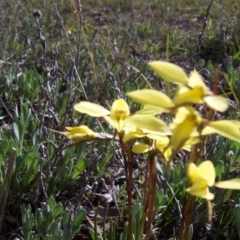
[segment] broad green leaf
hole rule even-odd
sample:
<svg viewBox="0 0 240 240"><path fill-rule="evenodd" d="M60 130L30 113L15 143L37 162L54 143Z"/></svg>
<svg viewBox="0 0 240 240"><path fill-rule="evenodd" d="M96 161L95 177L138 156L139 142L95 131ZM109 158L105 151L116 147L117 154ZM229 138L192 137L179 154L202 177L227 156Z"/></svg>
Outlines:
<svg viewBox="0 0 240 240"><path fill-rule="evenodd" d="M56 239L60 239L61 237L61 233L62 233L60 220L58 217L51 225L49 229L49 233Z"/></svg>
<svg viewBox="0 0 240 240"><path fill-rule="evenodd" d="M78 160L75 166L75 170L72 174L72 178L73 180L77 178L89 165L91 163L86 159L81 159L79 160Z"/></svg>
<svg viewBox="0 0 240 240"><path fill-rule="evenodd" d="M50 197L47 201L47 203L51 210L53 210L56 205L55 199L52 197Z"/></svg>
<svg viewBox="0 0 240 240"><path fill-rule="evenodd" d="M80 209L74 216L72 228L72 234L74 235L80 230L82 221L83 221L87 213L85 209Z"/></svg>
<svg viewBox="0 0 240 240"><path fill-rule="evenodd" d="M135 101L139 103L146 104L158 107L164 109L168 109L174 106L174 105L171 99L165 94L159 91L151 89L144 89L142 90L138 90L127 93L127 96L131 98Z"/></svg>
<svg viewBox="0 0 240 240"><path fill-rule="evenodd" d="M41 232L42 231L43 223L44 225L42 210L39 208L38 208L35 213L35 220L36 228L37 232Z"/></svg>
<svg viewBox="0 0 240 240"><path fill-rule="evenodd" d="M90 116L95 117L99 117L106 116L110 114L110 111L106 109L100 105L94 103L83 101L75 105L74 106L74 110L81 113L88 114Z"/></svg>
<svg viewBox="0 0 240 240"><path fill-rule="evenodd" d="M69 227L70 215L66 210L63 214L62 218L62 222L63 226Z"/></svg>
<svg viewBox="0 0 240 240"><path fill-rule="evenodd" d="M172 63L161 61L151 61L153 62L149 62L148 64L159 76L168 81L179 85L183 85L181 84L187 85L188 83L188 77L184 70L180 67Z"/></svg>
<svg viewBox="0 0 240 240"><path fill-rule="evenodd" d="M58 203L54 208L52 212L53 217L56 217L60 215L63 211L63 207L62 203Z"/></svg>
<svg viewBox="0 0 240 240"><path fill-rule="evenodd" d="M104 174L104 172L106 168L106 166L112 158L114 154L113 153L109 153L106 155L107 156L103 158L97 166L97 170L98 170L100 174Z"/></svg>

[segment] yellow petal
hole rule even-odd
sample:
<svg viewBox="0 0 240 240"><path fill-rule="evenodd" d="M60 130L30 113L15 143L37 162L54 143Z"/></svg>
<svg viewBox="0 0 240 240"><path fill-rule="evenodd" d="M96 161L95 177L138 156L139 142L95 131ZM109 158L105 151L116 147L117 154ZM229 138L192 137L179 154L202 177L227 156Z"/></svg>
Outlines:
<svg viewBox="0 0 240 240"><path fill-rule="evenodd" d="M146 144L137 142L133 145L132 151L137 154L142 154L147 152L151 150L150 146Z"/></svg>
<svg viewBox="0 0 240 240"><path fill-rule="evenodd" d="M168 137L167 136L163 136L157 140L156 143L156 147L160 149L163 149L167 147L170 141Z"/></svg>
<svg viewBox="0 0 240 240"><path fill-rule="evenodd" d="M117 118L117 116L113 114L110 114L110 116L103 116L103 117L113 128L117 130L117 132L120 132L118 133L122 132L125 125L126 121L127 118L123 119L119 118L121 119Z"/></svg>
<svg viewBox="0 0 240 240"><path fill-rule="evenodd" d="M176 151L182 148L187 140L189 139L191 135L195 130L201 120L199 115L198 114L193 108L189 107L180 107L177 112L176 116L170 127L172 130L172 135L170 143L171 147Z"/></svg>
<svg viewBox="0 0 240 240"><path fill-rule="evenodd" d="M169 161L172 157L172 149L171 148L167 148L166 150L162 152L163 156L164 156L166 161Z"/></svg>
<svg viewBox="0 0 240 240"><path fill-rule="evenodd" d="M83 134L94 135L95 133L90 129L86 126L84 125L77 127L66 127L67 131L68 131L74 134L75 133Z"/></svg>
<svg viewBox="0 0 240 240"><path fill-rule="evenodd" d="M204 98L204 100L210 108L214 109L215 110L221 112L223 112L227 110L229 106L227 99L221 96L213 95L215 96L208 96Z"/></svg>
<svg viewBox="0 0 240 240"><path fill-rule="evenodd" d="M68 132L62 132L50 129L53 131L66 136L68 138L72 140L82 141L86 141L98 138L105 138L104 136L99 133L96 133L94 132L86 126L84 125L77 127L66 127L67 131Z"/></svg>
<svg viewBox="0 0 240 240"><path fill-rule="evenodd" d="M177 94L173 99L173 103L177 105L179 105L189 103L203 103L203 96L204 98L203 92L199 89L190 89L187 91L185 91L182 93Z"/></svg>
<svg viewBox="0 0 240 240"><path fill-rule="evenodd" d="M214 166L212 162L208 160L204 161L198 166L198 171L199 175L201 178L201 179L205 180L208 186L213 186L215 181L215 170Z"/></svg>
<svg viewBox="0 0 240 240"><path fill-rule="evenodd" d="M187 176L191 184L194 184L200 180L200 179L204 181L204 183L208 186L213 186L215 181L215 170L214 166L212 162L208 160L205 160L207 161L203 161L197 168L196 165L194 163L190 163L187 168ZM201 183L203 183L202 181Z"/></svg>
<svg viewBox="0 0 240 240"><path fill-rule="evenodd" d="M114 101L111 108L111 113L116 115L117 116L121 118L122 117L124 117L130 114L129 106L128 105L124 99L118 99Z"/></svg>
<svg viewBox="0 0 240 240"><path fill-rule="evenodd" d="M232 179L230 180L222 181L215 183L215 186L219 188L230 189L240 190L240 179Z"/></svg>
<svg viewBox="0 0 240 240"><path fill-rule="evenodd" d="M128 117L126 121L127 124L130 124L141 130L146 133L156 132L161 132L167 134L171 134L171 132L168 126L161 120L153 116L149 115L144 116L140 115L133 115L129 117Z"/></svg>
<svg viewBox="0 0 240 240"><path fill-rule="evenodd" d="M182 148L182 149L187 151L191 151L191 146L196 144L200 142L200 138L198 137L190 137L185 143Z"/></svg>
<svg viewBox="0 0 240 240"><path fill-rule="evenodd" d="M141 131L130 132L132 131L128 132L125 132L124 136L123 137L123 142L126 142L132 139L141 138L145 136L145 134Z"/></svg>
<svg viewBox="0 0 240 240"><path fill-rule="evenodd" d="M187 176L191 184L194 184L199 179L199 175L198 171L199 173L197 166L193 163L192 162L188 164L187 169Z"/></svg>
<svg viewBox="0 0 240 240"><path fill-rule="evenodd" d="M105 116L110 114L110 111L106 109L100 105L94 103L83 101L75 105L74 106L75 111L82 113L87 114L94 117L100 117Z"/></svg>
<svg viewBox="0 0 240 240"><path fill-rule="evenodd" d="M210 193L209 190L209 189L204 181L205 180L200 180L198 181L190 187L186 189L187 192L192 195L195 196L210 200L214 199L214 194Z"/></svg>
<svg viewBox="0 0 240 240"><path fill-rule="evenodd" d="M205 84L200 74L195 70L192 72L191 72L188 83L188 86L194 89L200 89L203 93L205 95L212 94L211 92Z"/></svg>
<svg viewBox="0 0 240 240"><path fill-rule="evenodd" d="M140 110L134 113L137 114L152 115L156 115L164 112L164 109L162 108L155 107L151 105L145 104L143 108L143 109Z"/></svg>
<svg viewBox="0 0 240 240"><path fill-rule="evenodd" d="M201 134L204 135L212 134L216 133L232 140L237 141L235 142L240 142L240 123L239 121L231 120L218 120L220 121L215 121L211 122L203 129Z"/></svg>
<svg viewBox="0 0 240 240"><path fill-rule="evenodd" d="M172 63L161 61L151 61L153 62L149 62L148 64L159 76L168 81L173 83L183 85L181 84L187 85L188 81L188 77L184 70L180 67Z"/></svg>
<svg viewBox="0 0 240 240"><path fill-rule="evenodd" d="M177 125L172 131L171 144L170 142L171 147L175 150L178 150L182 148L182 147L189 138L192 132L196 126L196 123L193 121L187 121L187 120L183 122L182 123Z"/></svg>
<svg viewBox="0 0 240 240"><path fill-rule="evenodd" d="M160 108L167 109L173 107L174 105L172 101L168 96L161 92L156 90L150 89L145 89L141 90L138 90L127 93L127 95L135 101L139 103L152 105Z"/></svg>

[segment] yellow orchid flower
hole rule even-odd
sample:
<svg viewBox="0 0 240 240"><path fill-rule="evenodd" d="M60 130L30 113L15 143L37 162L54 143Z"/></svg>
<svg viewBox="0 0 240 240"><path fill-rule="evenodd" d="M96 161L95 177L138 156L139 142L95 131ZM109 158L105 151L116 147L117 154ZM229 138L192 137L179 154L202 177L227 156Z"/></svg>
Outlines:
<svg viewBox="0 0 240 240"><path fill-rule="evenodd" d="M78 127L66 127L67 132L63 132L50 129L53 131L66 136L69 139L79 141L87 141L95 139L112 139L113 137L112 135L104 133L98 133L93 131L86 126L84 125L82 125Z"/></svg>
<svg viewBox="0 0 240 240"><path fill-rule="evenodd" d="M125 122L124 123L125 120L130 114L129 106L128 105L124 99L118 99L113 102L113 103L110 111L106 109L100 105L94 103L83 101L79 103L74 106L75 111L87 114L94 117L104 117L107 122L114 128L119 132L121 132Z"/></svg>
<svg viewBox="0 0 240 240"><path fill-rule="evenodd" d="M180 89L176 96L173 99L173 103L177 105L180 105L188 103L200 103L200 104L205 102L208 106L215 110L222 112L226 111L228 107L228 102L226 98L219 96L215 96L205 84L200 74L195 70L190 74L189 80L187 86L189 87L184 87Z"/></svg>
<svg viewBox="0 0 240 240"><path fill-rule="evenodd" d="M210 200L214 199L214 194L210 193L208 187L215 186L219 188L227 189L240 190L240 179L232 179L215 183L215 170L214 166L212 162L208 160L205 160L207 161L203 161L198 167L193 163L190 163L187 168L187 176L189 180L190 184L190 187L185 190L189 193L189 194Z"/></svg>
<svg viewBox="0 0 240 240"><path fill-rule="evenodd" d="M110 111L106 109L100 105L93 103L83 101L73 107L78 112L85 113L91 116L96 117L102 117L115 129L120 133L125 131L125 127L132 126L144 132L148 131L159 132L170 133L170 131L166 124L161 120L153 116L152 111L149 115L141 114L136 114L130 115L130 111L128 105L124 99L116 99L113 103Z"/></svg>
<svg viewBox="0 0 240 240"><path fill-rule="evenodd" d="M189 103L197 103L201 104L205 102L208 106L215 110L222 112L226 111L229 105L228 104L227 99L221 96L215 96L205 84L200 74L195 70L191 73L189 77L186 74L184 70L180 67L172 63L160 61L155 61L147 63L158 75L162 77L166 80L174 83L180 85L184 85L179 90L177 94L173 99L172 103L175 105L181 105ZM149 104L153 104L151 103L155 100L148 100ZM144 96L140 99L143 100ZM152 97L149 94L148 97ZM145 100L144 103L148 103Z"/></svg>
<svg viewBox="0 0 240 240"><path fill-rule="evenodd" d="M187 171L187 176L189 180L190 184L190 187L185 190L189 193L189 194L210 200L214 199L214 194L210 193L208 187L214 185L215 177L215 170L214 166L211 161L207 160L205 161L204 161L197 167L194 163L190 163L188 166Z"/></svg>

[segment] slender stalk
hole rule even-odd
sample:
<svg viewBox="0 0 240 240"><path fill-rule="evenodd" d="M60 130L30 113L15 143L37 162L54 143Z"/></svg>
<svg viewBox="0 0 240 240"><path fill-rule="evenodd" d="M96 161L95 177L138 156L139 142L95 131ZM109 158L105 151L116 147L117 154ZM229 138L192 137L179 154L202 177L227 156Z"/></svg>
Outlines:
<svg viewBox="0 0 240 240"><path fill-rule="evenodd" d="M183 215L179 232L179 240L187 240L188 238L189 231L189 227L191 223L191 218L194 204L195 200L195 197L190 195L188 195L187 198L186 203L183 210Z"/></svg>
<svg viewBox="0 0 240 240"><path fill-rule="evenodd" d="M143 212L141 224L140 236L143 236L144 230L146 219L148 208L147 209L148 205L148 191L150 171L149 168L150 170L150 153L149 151L148 155L146 167L145 176L144 188L143 197L144 200L143 205Z"/></svg>
<svg viewBox="0 0 240 240"><path fill-rule="evenodd" d="M133 230L132 211L132 155L128 148L124 143L122 139L122 134L119 134L119 139L122 150L122 154L124 161L124 165L125 169L127 190L128 200L128 240L133 240Z"/></svg>
<svg viewBox="0 0 240 240"><path fill-rule="evenodd" d="M153 220L154 206L156 191L156 187L157 173L155 164L154 159L153 153L151 151L150 156L150 172L149 183L148 188L149 186L148 201L147 206L148 210L147 214L148 216L148 220L147 224L146 235L145 239L148 240L150 237L152 221Z"/></svg>

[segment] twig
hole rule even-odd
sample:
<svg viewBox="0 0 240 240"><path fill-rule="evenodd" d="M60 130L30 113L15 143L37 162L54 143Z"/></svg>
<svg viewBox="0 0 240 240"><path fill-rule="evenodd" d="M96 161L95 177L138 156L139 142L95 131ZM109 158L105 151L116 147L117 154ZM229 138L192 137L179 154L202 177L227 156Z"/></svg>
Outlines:
<svg viewBox="0 0 240 240"><path fill-rule="evenodd" d="M201 49L201 45L203 38L203 34L205 29L207 25L207 22L211 7L213 3L213 0L211 0L208 6L205 17L204 18L204 23L202 29L199 34L198 37L198 43L196 56L194 65L196 65L197 61L198 62Z"/></svg>

